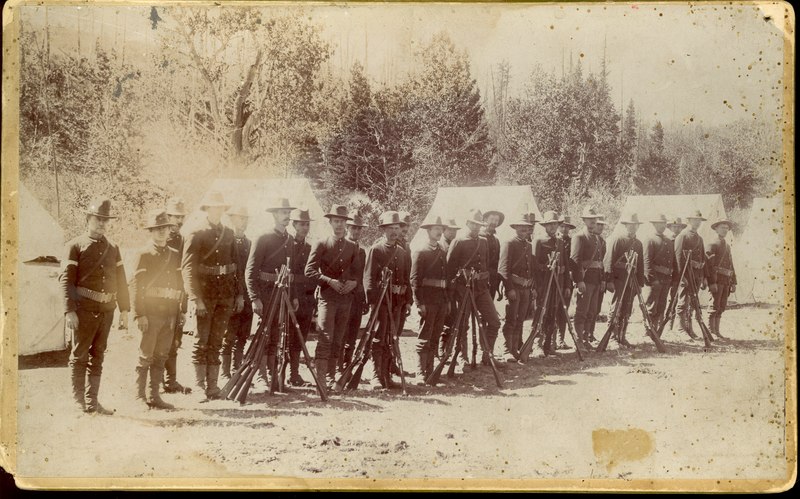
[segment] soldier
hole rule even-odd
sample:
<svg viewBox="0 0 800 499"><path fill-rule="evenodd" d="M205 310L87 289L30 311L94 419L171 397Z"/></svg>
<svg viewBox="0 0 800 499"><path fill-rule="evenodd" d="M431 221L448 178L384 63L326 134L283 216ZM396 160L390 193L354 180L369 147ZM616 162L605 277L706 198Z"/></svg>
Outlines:
<svg viewBox="0 0 800 499"><path fill-rule="evenodd" d="M311 252L304 274L317 282L319 290L318 313L318 328L319 338L315 353L315 362L317 371L327 378L329 386L333 385L337 363L337 345L342 345L350 314L353 298L356 288L358 245L345 238L346 222L351 219L345 205L334 205L326 215L333 230L333 236L317 242Z"/></svg>
<svg viewBox="0 0 800 499"><path fill-rule="evenodd" d="M679 330L689 335L691 339L698 339L692 328L689 282L693 282L695 289L705 289L707 285L710 285L712 295L718 291L715 282L716 275L712 275L710 269L707 264L703 238L696 232L705 219L698 209L691 216L687 217L689 226L681 231L676 238L674 244L675 258L678 268L682 270L687 260L687 254L683 253L691 250L691 257L684 278L678 285L678 302L676 310L679 320Z"/></svg>
<svg viewBox="0 0 800 499"><path fill-rule="evenodd" d="M187 394L191 393L191 388L182 386L177 380L177 354L182 342L184 331L185 316L188 306L188 298L185 291L181 303L181 312L177 318L175 330L168 357L165 364L164 392L169 393L182 393ZM167 242L168 246L178 251L178 255L182 262L184 250L184 239L180 231L187 213L183 199L178 197L173 197L167 200L166 210L170 224L170 232Z"/></svg>
<svg viewBox="0 0 800 499"><path fill-rule="evenodd" d="M534 286L534 264L531 244L526 238L533 230L534 226L530 218L530 214L525 213L509 225L516 231L516 236L502 242L499 255L498 272L505 288L508 299L503 329L504 343L504 354L506 362L516 362L519 358L519 350L522 344L522 326L536 293Z"/></svg>
<svg viewBox="0 0 800 499"><path fill-rule="evenodd" d="M543 219L537 223L545 228L545 235L533 239L533 256L537 283L535 287L542 292L537 292L537 306L544 316L543 323L543 329L540 336L543 340L542 348L544 356L555 355L555 333L557 329L556 320L556 305L559 309L556 284L552 285L547 302L545 302L547 287L551 272L549 265L551 253L558 251L556 232L560 224L560 218L558 213L554 211L546 211L543 215ZM532 327L536 327L535 322Z"/></svg>
<svg viewBox="0 0 800 499"><path fill-rule="evenodd" d="M412 266L410 274L410 282L414 301L418 309L421 320L416 349L418 357L418 385L424 385L427 377L433 369L434 358L446 317L449 313L450 302L446 276L446 253L439 241L444 230L447 226L441 217L430 217L419 227L427 231L428 239L427 244L415 250L412 259Z"/></svg>
<svg viewBox="0 0 800 499"><path fill-rule="evenodd" d="M578 338L587 349L591 349L590 339L592 336L599 308L598 304L605 289L605 285L603 273L603 259L605 255L604 242L597 232L597 222L601 215L592 207L585 207L581 217L585 225L583 230L572 236L570 253L572 279L577 290L576 305L574 320L575 331Z"/></svg>
<svg viewBox="0 0 800 499"><path fill-rule="evenodd" d="M273 229L259 236L251 247L248 257L245 272L245 281L247 292L252 303L253 312L266 320L268 319L270 299L276 284L281 268L287 264L292 265L291 258L293 254L293 242L287 231L293 207L287 198L278 198L264 210L273 215ZM279 335L279 314L275 313L268 327L268 339L265 353L259 366L260 377L263 379L271 393L273 385L272 381L274 376L279 375L275 373ZM298 302L294 295L292 286L290 286L293 308L297 310Z"/></svg>
<svg viewBox="0 0 800 499"><path fill-rule="evenodd" d="M379 224L384 237L377 240L369 249L367 253L364 272L364 286L370 306L378 318L378 328L371 347L372 357L374 367L373 378L378 384L373 388L397 388L396 384L392 381L390 364L394 364L389 342L390 323L394 322L397 327L401 318L407 314L413 298L408 278L410 271L405 268L410 259L406 256L404 248L398 242L403 221L396 211L388 211L381 214ZM384 269L389 269L392 273L390 286L387 293L391 295L392 309L388 307L388 296L376 311L381 289L381 277Z"/></svg>
<svg viewBox="0 0 800 499"><path fill-rule="evenodd" d="M63 300L66 326L71 332L71 350L69 362L74 400L78 408L85 412L106 415L111 415L115 411L106 409L99 403L98 398L104 355L115 309L120 309L120 322L127 328L127 316L130 305L126 278L119 247L104 237L110 220L118 217L111 215L111 202L107 199L99 199L90 203L86 213L87 233L76 238L67 243L62 261L62 271L59 278Z"/></svg>
<svg viewBox="0 0 800 499"><path fill-rule="evenodd" d="M359 243L363 229L367 225L358 209L349 213L351 220L347 221L347 238L358 246L355 276L357 283L346 332L343 342L343 351L339 363L339 369L343 370L350 364L356 343L360 337L359 333L363 315L369 313L369 306L363 284L363 275L366 258L366 251Z"/></svg>
<svg viewBox="0 0 800 499"><path fill-rule="evenodd" d="M493 352L498 330L500 326L500 321L489 290L488 250L485 239L479 237L479 228L484 226L483 217L479 210L471 210L465 222L467 233L455 239L449 248L447 259L447 278L450 283L455 282L454 290L457 303L460 307L466 291L466 282L461 272L471 269L477 271L477 281L474 285L474 297L481 320L486 326L486 349L483 350L481 364L490 365L489 355ZM466 352L463 344L461 351L466 363Z"/></svg>
<svg viewBox="0 0 800 499"><path fill-rule="evenodd" d="M717 235L705 244L705 251L710 272L715 274L716 292L712 291L713 302L709 314L709 319L711 330L715 335L720 336L719 330L721 315L725 311L729 294L735 292L737 281L730 248L725 239L729 231L733 226L733 222L723 219L713 223L711 227Z"/></svg>
<svg viewBox="0 0 800 499"><path fill-rule="evenodd" d="M664 318L667 301L670 291L675 263L673 241L664 234L667 224L667 218L663 213L650 220L655 230L655 234L649 237L643 247L643 264L645 289L644 294L645 303L650 320L657 331Z"/></svg>
<svg viewBox="0 0 800 499"><path fill-rule="evenodd" d="M316 305L314 294L317 282L305 276L305 270L311 250L311 246L306 239L310 230L310 222L314 221L310 218L309 209L293 209L290 216L294 233L293 252L291 259L291 274L290 279L293 295L297 300L296 316L304 343L312 326L314 309ZM289 349L290 385L295 386L305 386L306 382L299 374L300 357L302 350L302 345L298 339L296 333L292 332L289 337Z"/></svg>
<svg viewBox="0 0 800 499"><path fill-rule="evenodd" d="M444 351L448 340L452 323L455 321L456 313L456 305L453 294L451 292L450 307L450 312L445 321L443 332L440 338L440 343L438 351L438 355L440 358L444 355ZM443 233L441 243L446 254L452 242L455 238L460 227L456 223L455 219L448 219L448 224Z"/></svg>
<svg viewBox="0 0 800 499"><path fill-rule="evenodd" d="M207 400L219 398L218 380L220 367L220 351L222 342L231 314L240 312L244 305L243 291L244 287L237 275L237 253L233 231L221 223L222 214L229 207L220 191L208 191L199 208L206 212L206 218L192 229L186 240L182 264L184 285L190 301L195 305L197 320L197 331L193 352L196 385Z"/></svg>
<svg viewBox="0 0 800 499"><path fill-rule="evenodd" d="M487 262L489 274L489 289L492 300L498 297L498 300L502 300L502 295L499 288L501 282L498 271L500 247L500 243L496 236L496 229L504 222L504 214L495 210L490 210L483 214L483 220L486 225L483 226L480 233L480 237L486 241L487 249Z"/></svg>
<svg viewBox="0 0 800 499"><path fill-rule="evenodd" d="M559 260L558 267L559 281L564 294L564 302L568 311L571 301L573 288L572 281L570 277L571 230L576 228L571 222L570 217L562 215L556 236L556 245L559 252ZM558 330L558 344L555 350L565 350L569 349L564 340L569 318L559 304L556 308L556 322Z"/></svg>
<svg viewBox="0 0 800 499"><path fill-rule="evenodd" d="M243 356L245 345L250 335L252 325L253 313L252 306L249 296L245 296L244 305L241 311L231 315L222 344L222 376L229 379L231 375L231 366L235 372L239 367ZM234 242L236 249L237 276L241 282L245 282L245 270L252 242L245 235L249 218L247 207L243 204L238 204L227 210L226 214L234 233Z"/></svg>
<svg viewBox="0 0 800 499"><path fill-rule="evenodd" d="M604 294L608 291L613 293L613 289L611 289L611 276L603 273L603 281L600 287L600 295L597 301L596 317L595 321L593 321L588 330L589 341L593 343L598 341L594 335L594 331L596 326L596 320L599 316L601 312L604 299ZM602 255L607 254L607 244L604 235L607 224L603 215L597 219L595 226L595 234L597 235L601 250Z"/></svg>
<svg viewBox="0 0 800 499"><path fill-rule="evenodd" d="M443 233L441 241L446 252L448 250L450 245L455 238L460 227L456 223L455 219L449 219Z"/></svg>
<svg viewBox="0 0 800 499"><path fill-rule="evenodd" d="M637 213L633 213L627 217L623 217L619 222L625 226L625 233L612 239L610 251L606 252L604 259L604 270L609 279L607 289L613 293L611 308L612 315L619 305L619 317L622 321L616 323L615 337L620 345L626 348L634 347L626 339L627 328L635 296L632 284L629 280L626 287L627 265L628 261L627 256L629 251L633 251L638 255L636 266L633 271L639 284L644 281L643 246L636 236L640 223ZM613 316L609 315L609 324L613 320Z"/></svg>
<svg viewBox="0 0 800 499"><path fill-rule="evenodd" d="M687 227L687 224L683 223L680 217L671 218L667 226L669 233L665 233L672 244L673 250L674 252L674 243L676 238L683 229ZM673 252L673 267L672 278L670 284L670 296L674 295L677 296L681 275L682 268L678 268L678 263Z"/></svg>
<svg viewBox="0 0 800 499"><path fill-rule="evenodd" d="M180 256L177 250L168 246L167 241L172 227L167 212L161 208L149 211L144 228L150 232L151 242L137 253L134 275L130 283L131 295L135 320L142 335L139 347L139 358L136 370L136 400L147 406L158 409L173 409L174 406L163 401L159 394L159 387L163 379L164 366L169 354L183 297L183 282L181 277ZM146 393L148 371L150 375L149 394Z"/></svg>

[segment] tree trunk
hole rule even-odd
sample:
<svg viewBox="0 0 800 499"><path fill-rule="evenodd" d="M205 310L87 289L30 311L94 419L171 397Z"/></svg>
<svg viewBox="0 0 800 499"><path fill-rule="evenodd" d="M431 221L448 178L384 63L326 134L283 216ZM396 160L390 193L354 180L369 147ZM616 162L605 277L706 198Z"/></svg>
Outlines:
<svg viewBox="0 0 800 499"><path fill-rule="evenodd" d="M251 91L252 85L259 68L263 54L263 50L259 48L254 62L250 67L242 87L237 96L234 108L234 120L233 145L235 153L239 155L244 151L247 138L243 133L245 126L244 108Z"/></svg>

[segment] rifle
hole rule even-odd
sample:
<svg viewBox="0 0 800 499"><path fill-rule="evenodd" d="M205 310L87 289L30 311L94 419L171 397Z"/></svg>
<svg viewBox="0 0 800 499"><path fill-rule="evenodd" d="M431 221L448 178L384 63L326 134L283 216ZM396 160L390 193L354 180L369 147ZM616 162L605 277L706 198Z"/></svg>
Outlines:
<svg viewBox="0 0 800 499"><path fill-rule="evenodd" d="M438 363L425 381L427 385L436 385L446 364L450 358L451 353L453 353L451 368L454 372L455 366L455 359L459 349L457 342L461 335L461 330L463 327L466 305L466 301L462 300L457 312L454 322L451 327L451 331L446 343L444 353Z"/></svg>
<svg viewBox="0 0 800 499"><path fill-rule="evenodd" d="M402 391L403 395L407 395L405 377L399 343L398 331L397 330L400 323L400 317L395 318L395 314L392 309L394 304L391 292L387 301L389 322L389 334L386 336L392 353L393 361L396 365L400 373ZM398 312L402 314L402 307ZM391 372L387 375L391 378Z"/></svg>
<svg viewBox="0 0 800 499"><path fill-rule="evenodd" d="M693 308L695 313L695 317L701 329L705 347L707 348L711 347L711 343L713 340L710 332L703 320L698 294L697 284L694 277L694 273L691 271L687 279L688 283L691 308Z"/></svg>
<svg viewBox="0 0 800 499"><path fill-rule="evenodd" d="M481 348L483 349L484 353L488 355L489 360L498 389L503 387L503 382L496 365L493 353L488 346L488 342L485 336L485 330L481 321L478 321L478 329L479 327L478 335L481 342ZM468 291L472 306L473 319L477 313L477 306L475 301L474 294L470 291ZM474 279L471 284L474 286Z"/></svg>
<svg viewBox="0 0 800 499"><path fill-rule="evenodd" d="M284 392L284 377L286 368L288 364L287 325L287 307L284 306L284 300L280 298L279 311L279 333L277 363L275 368L275 372L271 380L269 393L272 394L276 391L280 392ZM281 295L288 294L289 279L278 287L280 287ZM286 268L291 270L291 258L287 256L286 263Z"/></svg>
<svg viewBox="0 0 800 499"><path fill-rule="evenodd" d="M566 318L566 324L575 345L576 352L579 358L579 360L583 361L583 357L580 349L579 342L577 336L569 319L568 310L564 297L564 294L560 283L557 278L554 281L556 285L556 291L558 295L560 304L564 314ZM551 252L551 257L553 255Z"/></svg>
<svg viewBox="0 0 800 499"><path fill-rule="evenodd" d="M643 322L646 334L655 344L657 349L660 353L665 353L666 349L659 336L654 333L655 329L652 324L643 300L641 288L638 282L638 278L634 272L632 278L632 283L633 289L636 293L636 297L638 301L643 318ZM634 252L632 256L634 263L638 261L638 255Z"/></svg>
<svg viewBox="0 0 800 499"><path fill-rule="evenodd" d="M677 300L678 292L678 287L676 287L674 291L671 293L669 305L668 305L666 314L658 326L657 331L657 337L661 337L665 326L668 321L670 324L670 329L672 329L676 315ZM680 275L679 282L683 281L688 266L690 261L691 253L690 249L689 256L685 262Z"/></svg>
<svg viewBox="0 0 800 499"><path fill-rule="evenodd" d="M620 300L617 302L607 329L596 349L597 352L604 352L606 349L612 334L618 325L620 318L621 311L624 300L625 290L627 289L630 278L633 271L633 266L630 258L626 263L626 275Z"/></svg>
<svg viewBox="0 0 800 499"><path fill-rule="evenodd" d="M476 278L476 272L473 268L468 271L462 268L461 274L465 279L465 293L462 297L460 308L464 312L459 329L455 332L457 333L455 349L450 367L449 365L447 376L452 378L455 375L456 361L459 354L466 360L467 356L466 345L466 332L468 327L469 313L469 303L467 296L471 289L472 283Z"/></svg>
<svg viewBox="0 0 800 499"><path fill-rule="evenodd" d="M555 279L555 266L556 262L552 254L549 257L548 269L550 269L550 273L544 299L534 328L529 336L523 344L520 350L519 359L522 362L527 362L533 347L534 342L541 330L549 301L553 283Z"/></svg>
<svg viewBox="0 0 800 499"><path fill-rule="evenodd" d="M325 387L321 382L315 370L312 366L310 360L311 358L304 341L299 323L293 310L292 309L287 293L282 294L283 303L294 327L296 337L300 344L307 367L311 374L318 392L323 402L328 400Z"/></svg>

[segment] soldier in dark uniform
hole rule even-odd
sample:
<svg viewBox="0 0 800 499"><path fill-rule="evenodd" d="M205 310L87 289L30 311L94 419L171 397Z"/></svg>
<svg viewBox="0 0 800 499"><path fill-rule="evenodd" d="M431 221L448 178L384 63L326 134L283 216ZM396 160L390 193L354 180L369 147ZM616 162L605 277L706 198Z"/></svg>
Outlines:
<svg viewBox="0 0 800 499"><path fill-rule="evenodd" d="M671 242L674 251L674 246L675 240L682 230L687 227L687 224L683 223L680 217L671 218L667 226L668 231L664 233ZM673 252L673 269L669 292L671 297L673 295L677 296L681 275L682 268L678 268L678 263Z"/></svg>
<svg viewBox="0 0 800 499"><path fill-rule="evenodd" d="M675 257L678 269L682 269L687 260L684 251L691 251L691 259L683 280L679 283L678 292L678 302L676 310L679 320L679 330L686 333L693 339L699 338L694 332L692 325L689 286L690 278L694 284L694 289L704 289L710 285L712 295L717 291L715 281L716 275L711 275L711 270L707 263L704 242L697 230L705 219L698 209L687 219L689 225L676 238L674 243Z"/></svg>
<svg viewBox="0 0 800 499"><path fill-rule="evenodd" d="M272 214L274 221L273 229L259 236L251 247L244 275L247 292L252 304L253 312L266 320L269 313L270 298L282 267L292 263L290 259L293 255L293 241L287 231L293 207L287 198L279 198L264 210ZM268 339L259 369L260 377L267 385L269 391L273 385L272 378L276 373L277 350L279 337L279 314L275 313L268 327ZM290 285L290 296L296 311L298 303Z"/></svg>
<svg viewBox="0 0 800 499"><path fill-rule="evenodd" d="M292 293L297 299L297 309L295 313L304 341L308 337L312 324L314 309L316 305L314 294L317 282L305 276L305 269L310 255L311 247L306 239L310 230L310 223L314 220L310 218L309 210L297 208L291 212L290 217L294 233L293 244L293 253L291 259L291 273L290 277ZM289 351L290 385L295 386L303 386L307 383L299 374L300 357L302 350L302 346L295 332L289 335Z"/></svg>
<svg viewBox="0 0 800 499"><path fill-rule="evenodd" d="M441 241L446 252L448 250L451 243L456 237L457 233L460 228L456 223L455 219L448 219L448 224L445 228L443 232Z"/></svg>
<svg viewBox="0 0 800 499"><path fill-rule="evenodd" d="M71 374L73 394L77 407L88 413L109 415L114 412L103 407L98 400L104 355L115 309L119 307L121 324L127 328L127 315L130 305L127 282L119 247L105 237L109 220L117 217L111 215L111 202L107 199L100 199L92 202L85 212L88 232L67 243L62 261L62 271L59 278L63 300L66 326L71 332L71 350L69 364Z"/></svg>
<svg viewBox="0 0 800 499"><path fill-rule="evenodd" d="M643 246L640 240L636 238L636 233L640 224L637 214L633 213L627 217L623 217L619 222L625 226L626 233L613 238L610 244L610 250L605 253L604 264L605 273L610 277L608 288L613 293L609 323L613 320L613 313L619 304L620 308L619 315L620 321L616 323L615 337L620 345L626 348L633 347L626 339L626 332L636 294L630 281L625 285L627 273L627 255L630 250L634 251L637 256L636 266L633 271L638 283L644 282Z"/></svg>
<svg viewBox="0 0 800 499"><path fill-rule="evenodd" d="M449 313L450 302L446 274L446 252L439 241L446 225L441 217L431 217L419 226L429 234L427 244L415 250L412 256L412 264L410 280L414 301L418 309L421 320L416 349L418 358L417 385L424 385L427 377L433 369L433 364L445 320Z"/></svg>
<svg viewBox="0 0 800 499"><path fill-rule="evenodd" d="M579 339L588 350L592 347L589 342L593 331L599 309L599 302L605 289L605 284L603 271L604 245L601 236L596 234L596 224L601 215L596 212L594 208L586 207L582 214L582 219L585 225L584 229L572 236L571 245L571 266L572 279L577 290L576 305L574 320L575 332Z"/></svg>
<svg viewBox="0 0 800 499"><path fill-rule="evenodd" d="M540 336L543 340L542 347L544 355L555 355L555 335L557 328L556 321L557 291L556 284L552 285L547 302L545 302L546 291L551 272L549 265L550 254L558 251L556 236L557 229L560 224L560 218L558 213L554 211L548 211L543 214L543 219L538 223L545 228L546 234L535 238L532 245L536 280L536 288L542 292L537 292L537 306L544 315ZM532 327L536 326L535 322Z"/></svg>
<svg viewBox="0 0 800 499"><path fill-rule="evenodd" d="M369 306L363 284L363 275L366 259L366 251L359 243L363 229L367 225L358 209L349 213L351 220L347 220L347 238L358 246L358 251L355 275L357 282L345 335L342 355L339 359L339 369L343 371L350 363L358 340L363 315L369 313Z"/></svg>
<svg viewBox="0 0 800 499"><path fill-rule="evenodd" d="M243 357L244 349L251 332L253 316L253 309L248 295L244 300L244 305L241 311L231 315L222 344L222 376L229 379L231 375L231 366L234 371L239 367ZM245 283L245 270L249 253L251 248L251 241L246 237L245 232L247 228L249 217L247 206L243 204L236 204L226 212L231 227L234 233L234 243L236 247L236 259L238 280Z"/></svg>
<svg viewBox="0 0 800 499"><path fill-rule="evenodd" d="M657 330L663 320L673 278L673 271L675 267L674 248L673 241L664 234L667 224L667 219L665 215L661 214L650 221L655 229L655 235L650 236L644 244L643 253L643 264L645 289L643 295L650 321Z"/></svg>
<svg viewBox="0 0 800 499"><path fill-rule="evenodd" d="M504 214L495 210L491 210L483 213L483 220L486 225L481 228L480 237L486 241L487 251L487 262L489 274L489 289L492 300L499 296L498 300L502 300L502 296L499 289L501 280L498 271L500 247L500 243L496 236L496 231L497 227L501 226L504 220Z"/></svg>
<svg viewBox="0 0 800 499"><path fill-rule="evenodd" d="M331 387L335 377L337 362L337 345L342 345L350 315L353 298L356 288L358 245L345 238L346 222L350 219L346 205L334 205L326 215L333 230L333 236L317 242L311 251L305 271L306 276L315 280L319 288L318 313L318 330L319 338L315 353L315 362L317 371L327 378L328 383Z"/></svg>
<svg viewBox="0 0 800 499"><path fill-rule="evenodd" d="M445 321L443 332L440 338L440 343L438 351L438 355L440 358L444 355L444 351L448 340L452 323L455 321L457 308L453 294L451 292L450 307L450 312ZM456 223L455 219L448 219L448 224L443 233L441 241L445 253L447 253L452 242L455 238L460 227Z"/></svg>
<svg viewBox="0 0 800 499"><path fill-rule="evenodd" d="M197 386L207 399L219 398L218 380L220 368L220 351L223 339L231 314L240 312L244 306L243 285L237 275L237 253L233 231L221 223L222 215L229 206L219 191L209 191L199 207L206 212L206 218L191 230L187 238L182 263L184 285L190 301L195 305L197 320L197 330L193 352L193 362Z"/></svg>
<svg viewBox="0 0 800 499"><path fill-rule="evenodd" d="M454 290L457 303L460 306L466 291L466 281L460 273L466 270L474 269L478 275L475 283L474 296L480 318L486 326L486 338L487 348L483 352L481 361L483 365L490 365L489 354L493 353L496 339L500 324L499 318L489 291L489 282L488 249L484 238L479 237L479 228L484 225L482 213L478 210L472 210L465 222L467 233L455 239L449 247L447 261L447 278L450 283L455 283ZM461 345L462 358L466 360L465 345Z"/></svg>
<svg viewBox="0 0 800 499"><path fill-rule="evenodd" d="M130 286L135 321L141 334L138 364L136 368L136 398L141 404L158 409L172 409L175 407L160 399L159 388L163 378L164 365L169 354L184 293L180 264L180 256L177 250L168 246L167 241L172 225L165 210L156 209L149 212L144 228L150 232L151 242L137 253L134 273ZM146 394L148 371L150 375L149 394Z"/></svg>
<svg viewBox="0 0 800 499"><path fill-rule="evenodd" d="M535 294L534 281L535 273L531 243L527 240L527 236L533 231L534 226L530 219L530 215L525 213L509 225L516 231L516 236L501 242L498 267L498 272L505 288L508 301L505 311L505 321L503 326L504 346L504 357L507 362L516 362L519 357L519 350L522 344L522 328Z"/></svg>
<svg viewBox="0 0 800 499"><path fill-rule="evenodd" d="M398 242L403 221L396 211L388 211L381 214L379 226L383 232L384 237L378 239L368 250L364 270L364 286L371 309L378 315L378 327L371 348L374 370L372 379L378 383L374 388L393 388L397 386L392 380L390 365L394 363L389 341L390 327L390 313L394 324L398 328L400 319L408 313L412 299L412 292L409 281L410 271L406 266L410 260L407 256L405 250ZM391 295L392 309L388 305L388 295L379 309L375 310L380 296L383 269L392 271L391 283L387 293Z"/></svg>
<svg viewBox="0 0 800 499"><path fill-rule="evenodd" d="M556 236L557 248L559 252L559 258L558 269L559 281L564 294L564 302L568 311L571 302L573 287L570 270L571 266L570 253L571 255L571 236L570 231L575 228L571 221L569 216L562 215ZM565 313L560 304L556 304L556 322L558 330L558 341L557 350L565 350L569 349L564 340L569 318L567 313Z"/></svg>
<svg viewBox="0 0 800 499"><path fill-rule="evenodd" d="M730 248L725 239L729 231L733 226L733 222L723 219L712 224L712 229L717 233L711 240L705 243L705 251L710 272L715 274L716 291L712 292L713 302L709 314L710 330L719 337L719 332L721 315L725 311L729 294L735 292L737 281Z"/></svg>
<svg viewBox="0 0 800 499"><path fill-rule="evenodd" d="M589 325L588 332L589 341L593 343L598 341L594 334L597 321L601 312L605 294L607 291L613 293L613 286L610 275L603 272L603 281L600 287L600 296L596 303L596 319ZM607 243L604 234L606 227L608 225L603 215L596 220L594 232L598 239L598 243L600 247L601 254L605 256L607 252Z"/></svg>
<svg viewBox="0 0 800 499"><path fill-rule="evenodd" d="M191 393L191 388L182 386L177 380L177 354L182 342L184 331L185 316L188 306L188 295L184 292L181 304L181 311L177 319L173 339L165 366L164 391L168 393ZM167 200L166 210L170 224L170 233L167 240L167 245L177 251L182 262L184 250L184 239L180 232L187 214L183 198L173 197Z"/></svg>

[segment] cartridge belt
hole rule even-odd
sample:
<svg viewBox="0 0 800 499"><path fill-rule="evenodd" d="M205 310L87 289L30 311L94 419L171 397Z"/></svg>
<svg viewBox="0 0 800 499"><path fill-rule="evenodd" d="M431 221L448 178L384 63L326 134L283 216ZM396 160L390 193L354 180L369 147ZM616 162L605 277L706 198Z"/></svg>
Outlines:
<svg viewBox="0 0 800 499"><path fill-rule="evenodd" d="M729 277L733 277L734 271L732 270L718 267L716 270L716 273L719 274Z"/></svg>
<svg viewBox="0 0 800 499"><path fill-rule="evenodd" d="M652 267L654 271L667 276L671 276L672 274L672 269L667 267L657 265L653 265Z"/></svg>
<svg viewBox="0 0 800 499"><path fill-rule="evenodd" d="M703 262L698 262L694 260L691 261L691 266L695 269L701 269L704 267L705 263Z"/></svg>
<svg viewBox="0 0 800 499"><path fill-rule="evenodd" d="M407 289L407 285L391 285L391 293L394 294L405 294Z"/></svg>
<svg viewBox="0 0 800 499"><path fill-rule="evenodd" d="M263 272L259 272L258 276L260 280L268 282L277 282L278 278L278 274L272 273Z"/></svg>
<svg viewBox="0 0 800 499"><path fill-rule="evenodd" d="M212 266L200 265L199 270L201 274L206 275L223 275L230 274L235 272L237 267L235 263L224 265L220 265Z"/></svg>
<svg viewBox="0 0 800 499"><path fill-rule="evenodd" d="M163 287L149 287L145 293L146 298L158 298L174 300L180 300L182 297L182 292L180 289Z"/></svg>
<svg viewBox="0 0 800 499"><path fill-rule="evenodd" d="M582 261L582 267L587 270L590 269L602 269L603 267L602 262L592 260Z"/></svg>
<svg viewBox="0 0 800 499"><path fill-rule="evenodd" d="M96 302L103 303L110 303L116 299L116 293L108 293L100 292L83 287L78 286L77 289L77 294L82 297L90 299Z"/></svg>
<svg viewBox="0 0 800 499"><path fill-rule="evenodd" d="M443 288L447 288L447 281L444 279L432 279L426 278L422 280L422 286L430 287Z"/></svg>
<svg viewBox="0 0 800 499"><path fill-rule="evenodd" d="M524 278L514 274L511 275L511 280L513 284L526 288L530 288L533 284L533 278Z"/></svg>
<svg viewBox="0 0 800 499"><path fill-rule="evenodd" d="M303 274L289 274L289 282L297 284L315 284L316 286L317 280L313 279L307 277Z"/></svg>

